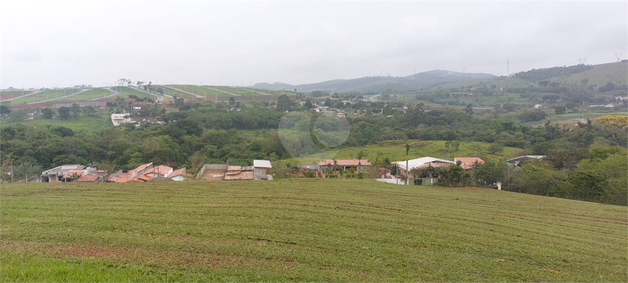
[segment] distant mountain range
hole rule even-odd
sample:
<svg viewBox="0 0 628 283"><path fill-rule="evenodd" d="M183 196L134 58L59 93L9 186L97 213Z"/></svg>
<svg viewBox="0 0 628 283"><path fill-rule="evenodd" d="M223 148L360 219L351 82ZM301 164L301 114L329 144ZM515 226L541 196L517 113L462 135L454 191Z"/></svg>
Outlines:
<svg viewBox="0 0 628 283"><path fill-rule="evenodd" d="M404 77L365 77L345 80L341 79L327 81L309 84L293 85L277 82L271 84L267 83L258 83L253 86L254 88L272 90L296 90L300 92L322 91L331 92L348 92L377 93L389 90L398 92L401 91L415 91L441 84L458 81L472 80L491 79L496 77L496 75L479 73L464 73L441 70L433 70L419 73Z"/></svg>

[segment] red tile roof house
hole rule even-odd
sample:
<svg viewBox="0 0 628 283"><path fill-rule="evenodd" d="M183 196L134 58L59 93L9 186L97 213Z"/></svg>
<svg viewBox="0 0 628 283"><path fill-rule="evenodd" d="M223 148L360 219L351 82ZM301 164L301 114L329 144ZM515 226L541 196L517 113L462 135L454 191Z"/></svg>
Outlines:
<svg viewBox="0 0 628 283"><path fill-rule="evenodd" d="M319 162L317 172L318 170L319 177L325 178L325 172L330 172L337 173L340 167L345 171L349 170L354 169L358 172L362 171L365 166L371 166L368 160L364 159L346 159L348 160L340 159L336 160L330 159L326 159L326 160Z"/></svg>
<svg viewBox="0 0 628 283"><path fill-rule="evenodd" d="M476 163L478 165L486 163L481 158L477 157L456 157L455 159L454 157L454 162L461 161L461 162L460 166L465 170L473 170Z"/></svg>
<svg viewBox="0 0 628 283"><path fill-rule="evenodd" d="M188 173L187 174L186 168L181 168L174 171L170 174L167 177L175 181L182 181L188 178L192 178L194 176Z"/></svg>
<svg viewBox="0 0 628 283"><path fill-rule="evenodd" d="M127 172L128 173L121 173L121 172L111 175L107 181L119 183L124 183L130 181L134 178L141 175L153 167L153 163L149 163L138 166L137 168L136 168Z"/></svg>

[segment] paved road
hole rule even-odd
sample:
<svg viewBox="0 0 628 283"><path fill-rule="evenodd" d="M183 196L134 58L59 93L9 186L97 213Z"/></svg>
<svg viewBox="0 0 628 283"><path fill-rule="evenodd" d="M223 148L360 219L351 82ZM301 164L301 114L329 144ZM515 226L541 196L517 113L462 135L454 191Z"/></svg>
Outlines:
<svg viewBox="0 0 628 283"><path fill-rule="evenodd" d="M63 96L59 97L52 98L43 100L36 101L28 103L26 104L35 104L39 103L52 101L68 97L74 96L87 91L91 89L83 89L78 92Z"/></svg>

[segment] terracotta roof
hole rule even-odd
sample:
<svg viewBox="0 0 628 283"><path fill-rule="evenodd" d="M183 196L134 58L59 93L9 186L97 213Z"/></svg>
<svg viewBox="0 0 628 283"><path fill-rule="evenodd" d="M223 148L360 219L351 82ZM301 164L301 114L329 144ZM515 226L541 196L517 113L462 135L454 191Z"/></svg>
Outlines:
<svg viewBox="0 0 628 283"><path fill-rule="evenodd" d="M97 175L82 175L82 176L78 178L75 182L94 182L98 180L99 176Z"/></svg>
<svg viewBox="0 0 628 283"><path fill-rule="evenodd" d="M77 174L75 175L82 176L84 172L85 171L79 170L70 170L72 171L68 171L64 176L65 179L69 179L73 176L71 175Z"/></svg>
<svg viewBox="0 0 628 283"><path fill-rule="evenodd" d="M481 158L477 157L457 157L453 159L455 160L453 161L460 161L462 162L461 167L464 169L471 169L476 161L479 164L483 164L485 163Z"/></svg>
<svg viewBox="0 0 628 283"><path fill-rule="evenodd" d="M143 170L152 165L152 163L146 163L148 164L144 164L139 166L134 169L127 172L129 174L131 174L139 172Z"/></svg>
<svg viewBox="0 0 628 283"><path fill-rule="evenodd" d="M160 174L158 175L166 176L169 172L173 170L173 168L168 166L162 165L157 166L150 169L153 170L149 172L154 172Z"/></svg>
<svg viewBox="0 0 628 283"><path fill-rule="evenodd" d="M368 161L367 159L360 159L362 160L354 159L346 159L348 160L341 159L337 159L335 163L339 166L359 166L357 165L365 166L369 166L371 165ZM334 163L334 160L332 159L326 159L325 161L319 162L318 166L332 165L333 167Z"/></svg>
<svg viewBox="0 0 628 283"><path fill-rule="evenodd" d="M168 177L170 178L175 177L181 175L185 176L189 176L191 175L186 173L186 168L181 168L172 172Z"/></svg>
<svg viewBox="0 0 628 283"><path fill-rule="evenodd" d="M131 174L127 173L123 173L119 175L118 176L115 180L116 183L122 183L127 182Z"/></svg>

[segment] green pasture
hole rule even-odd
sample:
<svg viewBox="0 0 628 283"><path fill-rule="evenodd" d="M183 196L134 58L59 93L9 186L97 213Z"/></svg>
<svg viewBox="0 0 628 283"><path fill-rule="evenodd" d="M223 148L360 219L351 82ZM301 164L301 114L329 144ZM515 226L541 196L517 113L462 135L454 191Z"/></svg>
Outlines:
<svg viewBox="0 0 628 283"><path fill-rule="evenodd" d="M48 90L29 96L10 101L12 105L26 104L28 103L52 99L65 96L80 91L79 89L60 89L56 90Z"/></svg>
<svg viewBox="0 0 628 283"><path fill-rule="evenodd" d="M201 86L191 85L171 85L171 87L173 87L200 95L212 97L227 97L231 96L231 95L205 87Z"/></svg>
<svg viewBox="0 0 628 283"><path fill-rule="evenodd" d="M208 86L210 87L218 89L242 96L256 96L260 95L248 89L240 87L236 87L218 86Z"/></svg>
<svg viewBox="0 0 628 283"><path fill-rule="evenodd" d="M161 87L166 95L176 96L179 98L192 98L195 97L191 95L174 89L169 88L165 86L154 86L157 87Z"/></svg>
<svg viewBox="0 0 628 283"><path fill-rule="evenodd" d="M70 118L65 120L59 119L43 119L42 117L38 117L32 120L20 121L14 122L16 121L2 120L1 123L2 126L10 126L18 124L22 124L26 126L52 126L54 127L61 126L69 128L75 131L85 130L88 131L98 131L104 128L112 126L110 116L102 113L100 117L87 117L83 116L76 118Z"/></svg>
<svg viewBox="0 0 628 283"><path fill-rule="evenodd" d="M115 97L129 98L127 97L130 95L135 95L141 98L150 98L154 100L156 99L156 96L150 94L135 90L131 88L127 87L116 86L111 88L119 92Z"/></svg>
<svg viewBox="0 0 628 283"><path fill-rule="evenodd" d="M61 101L69 101L88 100L95 99L104 97L112 94L109 90L102 88L94 88L82 93L72 96L60 99L58 100Z"/></svg>
<svg viewBox="0 0 628 283"><path fill-rule="evenodd" d="M624 207L477 188L446 188L392 185L366 180L297 179L292 180L241 182L190 182L106 184L78 183L54 184L3 184L0 194L1 240L0 282L41 282L58 281L84 282L225 281L391 281L575 282L625 282L627 278L628 213Z"/></svg>

